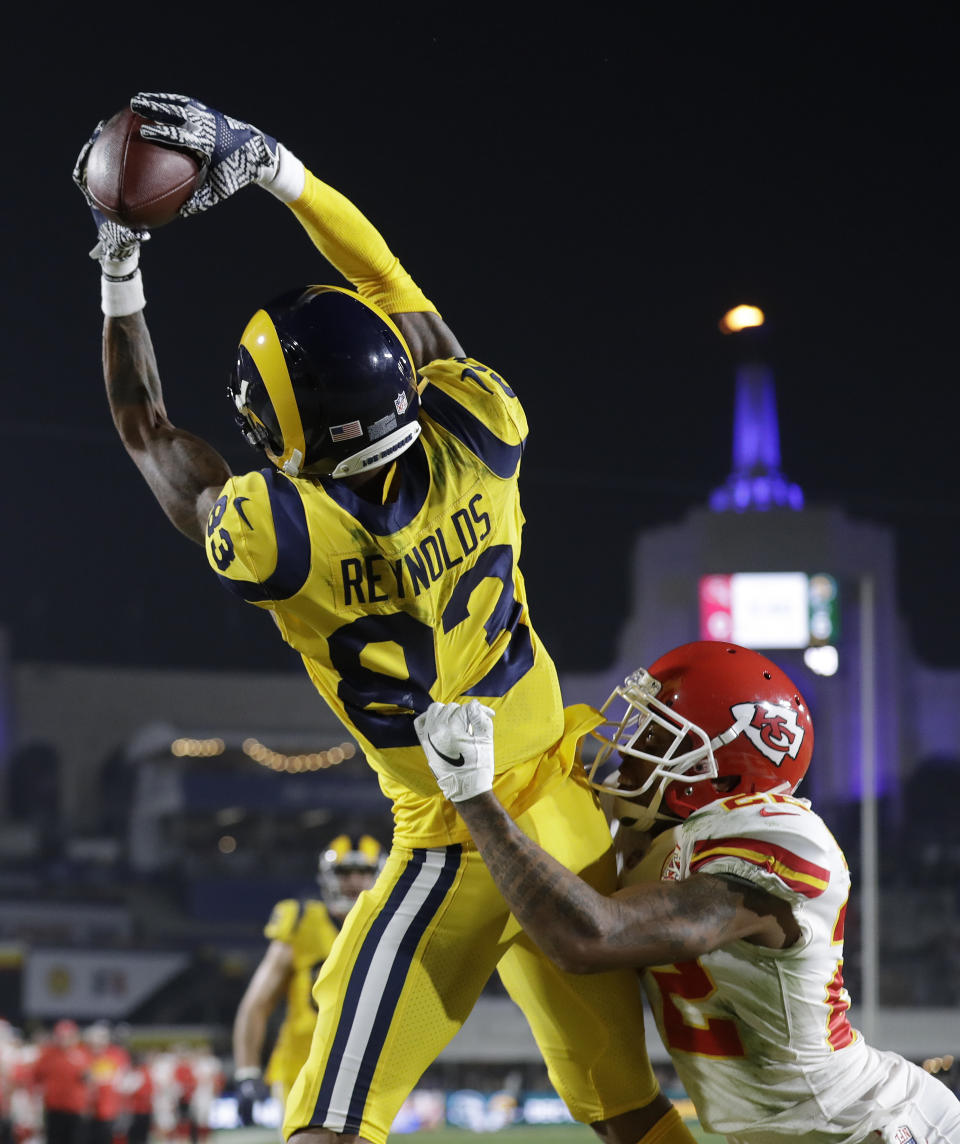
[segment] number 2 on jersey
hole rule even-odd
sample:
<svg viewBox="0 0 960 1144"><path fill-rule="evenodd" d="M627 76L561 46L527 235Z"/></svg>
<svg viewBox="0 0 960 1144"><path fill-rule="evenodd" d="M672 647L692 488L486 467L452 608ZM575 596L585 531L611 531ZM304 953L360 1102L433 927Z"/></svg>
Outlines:
<svg viewBox="0 0 960 1144"><path fill-rule="evenodd" d="M650 970L659 988L662 999L664 1033L669 1048L712 1057L744 1057L746 1053L735 1022L731 1019L720 1017L700 1017L701 1023L692 1023L677 1004L677 999L693 1002L706 1001L717 989L709 973L698 960Z"/></svg>

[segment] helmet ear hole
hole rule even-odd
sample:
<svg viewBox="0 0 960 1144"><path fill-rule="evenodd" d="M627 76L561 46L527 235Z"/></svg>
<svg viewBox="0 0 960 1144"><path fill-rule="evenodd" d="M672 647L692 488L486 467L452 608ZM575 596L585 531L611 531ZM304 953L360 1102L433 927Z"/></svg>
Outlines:
<svg viewBox="0 0 960 1144"><path fill-rule="evenodd" d="M721 795L727 795L733 792L741 783L741 775L729 774L727 775L722 775L715 779L711 780L713 788ZM750 793L754 793L752 785Z"/></svg>

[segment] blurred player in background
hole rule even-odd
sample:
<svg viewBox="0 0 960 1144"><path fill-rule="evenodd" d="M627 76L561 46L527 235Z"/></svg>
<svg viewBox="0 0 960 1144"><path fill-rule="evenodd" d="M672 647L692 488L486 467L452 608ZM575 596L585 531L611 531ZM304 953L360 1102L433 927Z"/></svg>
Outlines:
<svg viewBox="0 0 960 1144"><path fill-rule="evenodd" d="M197 1144L204 1144L209 1138L211 1130L211 1118L214 1101L223 1089L225 1080L222 1064L208 1043L202 1043L192 1051L191 1060L195 1084L191 1100L191 1113Z"/></svg>
<svg viewBox="0 0 960 1144"><path fill-rule="evenodd" d="M126 1144L148 1144L153 1123L154 1085L149 1060L145 1053L135 1051L131 1053L130 1066L120 1081L120 1089L122 1096L122 1114L125 1125Z"/></svg>
<svg viewBox="0 0 960 1144"><path fill-rule="evenodd" d="M150 1065L150 1071L153 1091L152 1100L152 1114L154 1131L163 1140L170 1143L177 1135L179 1119L180 1089L175 1075L179 1059L179 1053L170 1048L154 1053Z"/></svg>
<svg viewBox="0 0 960 1144"><path fill-rule="evenodd" d="M176 1096L176 1125L175 1136L182 1141L190 1140L190 1144L197 1144L199 1135L195 1112L194 1099L198 1081L194 1065L194 1054L186 1044L176 1047L172 1073Z"/></svg>
<svg viewBox="0 0 960 1144"><path fill-rule="evenodd" d="M112 1144L116 1125L122 1106L122 1082L129 1065L129 1055L126 1049L112 1038L110 1027L106 1022L95 1022L84 1031L84 1040L89 1052L90 1101L88 1107L85 1133L87 1144Z"/></svg>
<svg viewBox="0 0 960 1144"><path fill-rule="evenodd" d="M281 1001L285 999L285 1014L264 1076L283 1105L309 1052L317 1014L312 995L313 984L347 915L361 892L371 889L383 865L385 856L379 843L368 834L355 838L342 834L333 839L320 854L318 864L319 898L284 899L276 904L263 934L271 941L239 1004L233 1030L234 1078L238 1086L238 1113L243 1124L252 1124L253 1104L266 1096L261 1065L268 1020Z"/></svg>
<svg viewBox="0 0 960 1144"><path fill-rule="evenodd" d="M894 1053L871 1049L848 1021L849 996L843 986L843 929L851 882L844 856L808 801L792 797L810 762L814 736L809 710L793 683L776 665L756 652L725 643L700 642L675 649L627 679L596 718L602 744L589 773L605 792L615 783L615 808L621 827L637 832L636 847L625 847L625 889L601 896L520 832L492 793L494 754L491 711L477 703L433 706L416 721L429 764L468 826L497 883L531 937L563 967L583 974L630 966L645 968L644 980L665 1046L705 1128L725 1134L730 1144L861 1144L956 1144L960 1139L960 1102L926 1072ZM608 761L618 768L602 781Z"/></svg>
<svg viewBox="0 0 960 1144"><path fill-rule="evenodd" d="M35 1075L35 1066L40 1056L44 1041L44 1033L37 1029L27 1041L18 1030L14 1037L14 1052L10 1077L11 1094L10 1106L13 1136L15 1144L31 1144L42 1137L43 1113L42 1101Z"/></svg>
<svg viewBox="0 0 960 1144"><path fill-rule="evenodd" d="M79 1028L74 1021L65 1019L57 1022L54 1026L51 1040L42 1048L34 1065L33 1078L42 1096L45 1144L82 1144L86 1115L89 1107L90 1087L89 1083L90 1051L82 1041Z"/></svg>
<svg viewBox="0 0 960 1144"><path fill-rule="evenodd" d="M183 95L139 95L130 107L151 121L140 129L144 138L195 152L206 171L204 182L180 210L186 216L205 210L252 182L286 203L323 255L356 288L301 286L257 311L242 335L230 392L247 441L261 449L270 465L235 477L213 447L169 421L143 310L145 300L138 262L143 235L102 219L85 186L87 143L73 171L97 221L107 396L120 437L169 519L204 548L223 586L271 614L323 697L358 740L394 809L393 849L375 888L351 912L313 990L318 1016L311 1052L288 1099L284 1132L312 1144L343 1136L383 1144L405 1096L461 1026L495 969L527 1017L556 1087L573 1114L612 1144L692 1140L659 1088L637 1031L643 1019L637 981L629 970L586 978L561 973L524 937L451 807L440 797L417 740L412 718L435 700L479 696L497 712L498 794L513 816L563 862L607 893L615 888L616 870L610 834L593 792L570 774L582 728L563 711L555 667L531 625L518 559L523 519L516 482L528 431L524 411L513 389L499 373L466 355L458 340L364 214L269 135ZM455 157L431 168L441 181L494 177ZM473 275L471 259L461 251L453 262L457 275ZM555 363L545 350L545 384L555 385Z"/></svg>
<svg viewBox="0 0 960 1144"><path fill-rule="evenodd" d="M17 1032L7 1019L0 1018L0 1144L13 1144L12 1098L14 1073L19 1049L19 1038Z"/></svg>

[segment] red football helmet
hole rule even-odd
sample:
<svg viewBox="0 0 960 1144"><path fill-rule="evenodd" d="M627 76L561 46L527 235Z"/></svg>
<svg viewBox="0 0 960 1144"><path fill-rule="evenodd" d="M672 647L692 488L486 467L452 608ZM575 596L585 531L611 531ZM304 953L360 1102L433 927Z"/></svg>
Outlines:
<svg viewBox="0 0 960 1144"><path fill-rule="evenodd" d="M614 691L601 710L607 721L591 734L603 744L588 771L591 785L608 794L617 791L617 814L638 829L649 829L655 820L680 820L717 799L756 792L793 793L808 769L813 747L813 725L807 704L789 677L771 661L753 650L722 642L701 641L680 646L658 659L649 669L639 669ZM636 789L619 788L620 769L630 757L645 763L644 779ZM599 780L614 753L621 757L619 767ZM651 792L643 804L631 801ZM662 802L668 814L658 812Z"/></svg>

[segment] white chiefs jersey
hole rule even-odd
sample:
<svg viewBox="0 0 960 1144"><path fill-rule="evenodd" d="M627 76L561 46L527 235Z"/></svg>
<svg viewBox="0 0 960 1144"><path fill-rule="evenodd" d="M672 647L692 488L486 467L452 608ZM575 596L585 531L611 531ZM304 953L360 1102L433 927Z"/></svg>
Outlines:
<svg viewBox="0 0 960 1144"><path fill-rule="evenodd" d="M659 836L644 861L622 875L623 885L659 879L679 881L699 872L742 880L790 903L802 936L788 949L775 950L736 940L689 963L651 967L642 974L661 1037L705 1128L725 1134L733 1144L859 1144L863 1141L920 1144L960 1141L960 1105L941 1083L898 1055L869 1048L848 1021L849 997L843 985L843 933L850 883L846 860L830 831L805 800L780 795L761 794L724 799L694 813L678 827Z"/></svg>

